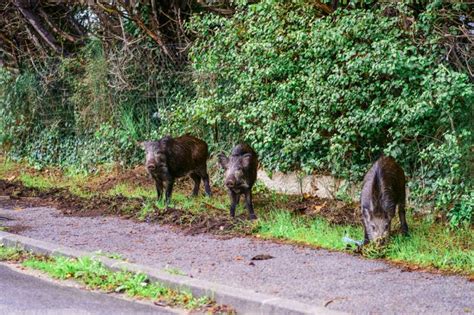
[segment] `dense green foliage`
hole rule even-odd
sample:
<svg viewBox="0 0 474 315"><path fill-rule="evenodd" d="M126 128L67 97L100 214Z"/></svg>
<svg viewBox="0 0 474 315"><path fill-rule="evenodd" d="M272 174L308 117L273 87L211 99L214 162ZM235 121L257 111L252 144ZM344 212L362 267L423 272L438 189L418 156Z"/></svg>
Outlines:
<svg viewBox="0 0 474 315"><path fill-rule="evenodd" d="M473 164L469 159L472 142L472 105L474 101L474 88L467 75L451 68L443 59L443 50L432 30L436 19L436 2L409 26L403 20L410 12L394 16L386 16L381 9L361 9L341 10L330 16L323 17L315 6L306 1L264 0L254 5L242 0L231 18L210 14L195 15L186 27L196 37L189 53L190 66L169 66L162 62L161 55L149 45L128 55L124 49L105 53L99 41L93 38L80 55L58 62L48 62L43 71L26 71L15 77L5 72L1 72L0 113L1 141L14 158L25 158L35 165L55 164L90 169L97 163L119 162L124 165L136 164L143 156L134 142L147 138L155 138L169 133L175 135L191 132L207 139L213 150L227 148L240 139L247 141L258 151L263 166L269 170L323 172L358 181L376 157L382 153L394 156L402 165L409 177L412 201L450 213L452 224L473 220L473 183L469 176Z"/></svg>
<svg viewBox="0 0 474 315"><path fill-rule="evenodd" d="M285 171L300 167L307 171L328 171L337 176L359 179L376 156L383 152L396 158L413 179L411 186L413 194L420 200L431 199L439 209L451 208L455 202L456 215L453 221L470 220L472 213L471 183L465 176L471 166L467 159L472 141L472 106L474 102L474 89L467 75L453 71L440 61L443 52L436 46L436 37L413 40L412 35L428 27L422 24L405 30L399 27L399 17L386 17L379 11L356 10L339 12L336 16L320 18L314 6L301 1L264 1L259 4L243 8L231 19L208 15L195 18L191 27L200 33L191 53L194 70L207 74L208 80L195 81L198 95L195 106L188 108L195 121L230 126L259 151L262 163L267 167Z"/></svg>
<svg viewBox="0 0 474 315"><path fill-rule="evenodd" d="M123 165L130 165L138 163L142 160L142 152L135 143L146 138L158 138L158 131L168 132L161 123L167 119L166 113L173 113L169 106L179 102L181 95L192 92L191 88L174 68L168 69L143 62L142 58L160 63L162 56L155 50L136 52L136 59L131 59L121 51L112 52L105 58L102 45L97 39L93 38L79 55L74 58L44 61L45 65L36 75L30 69L17 76L13 76L4 69L0 69L0 115L0 126L4 132L0 136L3 146L9 148L9 154L15 159L24 158L35 166L55 165L90 170L97 164L118 162Z"/></svg>

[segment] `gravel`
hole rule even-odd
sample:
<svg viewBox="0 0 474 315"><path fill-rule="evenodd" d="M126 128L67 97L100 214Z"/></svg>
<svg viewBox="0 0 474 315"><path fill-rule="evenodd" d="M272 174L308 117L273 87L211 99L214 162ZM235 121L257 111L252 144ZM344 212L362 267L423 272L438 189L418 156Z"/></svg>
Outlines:
<svg viewBox="0 0 474 315"><path fill-rule="evenodd" d="M315 305L353 313L458 314L474 311L474 283L463 277L439 275L425 272L408 272L380 261L368 260L347 254L280 244L249 238L222 238L205 234L190 236L172 228L155 224L139 223L114 217L66 217L54 208L42 207L27 207L19 209L6 202L0 201L0 216L7 216L15 220L1 222L6 226L12 226L18 234L83 250L108 252L122 255L126 260L185 274L192 277L243 288ZM274 257L266 260L251 260L258 255L269 255Z"/></svg>

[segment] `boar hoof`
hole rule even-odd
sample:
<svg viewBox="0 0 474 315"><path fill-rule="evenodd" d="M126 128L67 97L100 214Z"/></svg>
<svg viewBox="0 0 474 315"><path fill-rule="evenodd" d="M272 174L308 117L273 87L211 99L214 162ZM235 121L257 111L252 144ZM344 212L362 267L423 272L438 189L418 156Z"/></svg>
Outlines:
<svg viewBox="0 0 474 315"><path fill-rule="evenodd" d="M250 214L249 217L250 220L256 220L257 218L258 217L254 214Z"/></svg>

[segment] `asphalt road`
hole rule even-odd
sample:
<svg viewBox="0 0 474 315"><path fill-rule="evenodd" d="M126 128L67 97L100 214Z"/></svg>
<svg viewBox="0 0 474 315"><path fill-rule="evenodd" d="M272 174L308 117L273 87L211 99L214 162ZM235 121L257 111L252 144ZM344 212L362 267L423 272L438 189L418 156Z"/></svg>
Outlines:
<svg viewBox="0 0 474 315"><path fill-rule="evenodd" d="M20 272L4 264L0 264L0 314L73 314L77 315L88 314L174 314L177 313L152 305L139 303L122 299L105 294L93 292L74 287L61 285L59 282L48 281L37 277Z"/></svg>
<svg viewBox="0 0 474 315"><path fill-rule="evenodd" d="M2 222L6 225L15 226L18 234L82 250L118 253L130 261L159 268L173 268L193 277L273 295L314 305L359 314L462 314L474 311L474 283L463 277L441 275L422 272L409 272L380 261L362 259L345 253L317 250L245 238L222 239L209 235L185 235L178 230L156 224L140 223L115 217L66 217L54 208L20 206L16 207L0 202L0 214L11 217L16 220ZM252 261L251 258L260 254L266 254L275 257L268 260Z"/></svg>

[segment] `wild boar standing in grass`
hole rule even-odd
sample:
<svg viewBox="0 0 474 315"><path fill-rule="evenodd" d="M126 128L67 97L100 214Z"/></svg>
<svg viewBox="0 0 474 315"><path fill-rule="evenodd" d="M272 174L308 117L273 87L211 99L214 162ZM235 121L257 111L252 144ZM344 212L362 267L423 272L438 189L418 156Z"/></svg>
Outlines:
<svg viewBox="0 0 474 315"><path fill-rule="evenodd" d="M378 159L365 176L360 200L363 224L365 229L365 242L366 244L372 241L379 243L385 243L390 235L391 221L395 214L397 206L401 226L402 234L408 234L408 227L405 215L405 204L406 200L405 189L405 175L403 170L392 157L383 156Z"/></svg>
<svg viewBox="0 0 474 315"><path fill-rule="evenodd" d="M190 175L194 182L194 187L192 193L193 197L198 194L201 180L203 181L206 194L211 197L211 192L208 173L207 171L208 147L207 143L200 139L189 135L185 135L180 137L174 138L170 136L166 136L158 141L147 141L140 143L145 151L145 167L155 182L158 200L162 198L163 189L165 186L165 202L168 207L171 197L175 179L183 176Z"/></svg>
<svg viewBox="0 0 474 315"><path fill-rule="evenodd" d="M235 211L240 199L240 195L244 194L247 211L248 210L250 219L256 219L253 206L252 195L252 188L257 178L258 158L256 153L248 144L238 144L233 148L230 156L228 157L221 153L218 155L219 163L225 171L225 183L231 200L230 213L231 217L235 218Z"/></svg>

